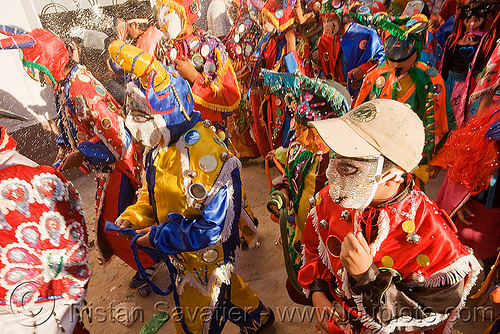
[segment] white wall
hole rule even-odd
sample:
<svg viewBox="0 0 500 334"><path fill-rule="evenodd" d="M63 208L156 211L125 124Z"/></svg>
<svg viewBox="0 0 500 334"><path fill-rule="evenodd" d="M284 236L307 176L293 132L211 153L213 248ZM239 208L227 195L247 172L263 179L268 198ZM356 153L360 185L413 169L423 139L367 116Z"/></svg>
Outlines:
<svg viewBox="0 0 500 334"><path fill-rule="evenodd" d="M23 69L20 59L20 55L18 50L0 50L0 107L27 117L30 120L26 122L0 118L0 124L8 127L9 132L13 132L18 129L38 123L47 124L47 120L53 118L55 114L55 109L53 93L53 87L48 87L42 88L40 84L30 78ZM0 24L13 25L23 28L28 31L41 26L33 1L34 0L2 0L0 15ZM5 37L0 34L0 39Z"/></svg>
<svg viewBox="0 0 500 334"><path fill-rule="evenodd" d="M127 0L33 0L37 13L40 14L45 7L45 13L49 13L60 12L65 8L68 10L75 10L78 8L89 8L96 4L99 6L104 6L120 4Z"/></svg>

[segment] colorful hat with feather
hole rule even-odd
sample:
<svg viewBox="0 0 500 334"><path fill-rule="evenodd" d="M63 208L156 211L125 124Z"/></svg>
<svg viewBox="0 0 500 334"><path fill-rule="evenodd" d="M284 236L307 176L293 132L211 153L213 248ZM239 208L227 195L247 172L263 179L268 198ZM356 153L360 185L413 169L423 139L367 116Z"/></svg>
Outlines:
<svg viewBox="0 0 500 334"><path fill-rule="evenodd" d="M152 56L137 47L127 44L120 40L117 40L109 45L109 50L112 61L119 67L125 71L136 75L141 83L137 83L138 88L135 99L144 107L147 105L152 114L160 114L163 118L167 126L178 125L190 120L193 113L193 98L190 86L180 75L176 70L171 67L167 67L160 63Z"/></svg>
<svg viewBox="0 0 500 334"><path fill-rule="evenodd" d="M341 116L349 111L349 107L351 103L351 97L347 90L341 85L333 81L310 78L304 75L299 70L293 73L277 72L264 69L260 71L264 79L264 84L270 87L272 93L283 99L288 107L298 116L296 119L304 124L308 122Z"/></svg>
<svg viewBox="0 0 500 334"><path fill-rule="evenodd" d="M401 62L410 58L413 54L417 53L417 60L419 59L423 46L424 35L428 26L428 20L426 16L422 14L415 15L410 17L408 16L392 18L385 12L374 14L372 24L376 27L386 30L391 35L384 40L384 47L387 59L397 62Z"/></svg>
<svg viewBox="0 0 500 334"><path fill-rule="evenodd" d="M288 27L294 23L294 15L293 11L295 4L296 0L267 0L261 12L270 19L274 26L281 32L285 31Z"/></svg>
<svg viewBox="0 0 500 334"><path fill-rule="evenodd" d="M54 34L48 30L44 29L35 29L29 32L17 27L5 25L0 25L0 33L10 37L0 40L0 49L20 49L22 54L21 58L23 65L30 76L35 80L43 82L43 74L47 74L51 79L54 85L64 76L64 68L69 61L70 55L64 42Z"/></svg>

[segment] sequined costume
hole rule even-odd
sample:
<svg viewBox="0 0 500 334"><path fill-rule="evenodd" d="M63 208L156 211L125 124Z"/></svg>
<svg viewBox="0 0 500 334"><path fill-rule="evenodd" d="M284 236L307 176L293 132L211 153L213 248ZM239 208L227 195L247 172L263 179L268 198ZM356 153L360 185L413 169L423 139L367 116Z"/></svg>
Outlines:
<svg viewBox="0 0 500 334"><path fill-rule="evenodd" d="M67 153L80 152L86 158L82 168L87 172L91 169L95 173L97 182L96 203L96 220L98 224L98 244L106 260L114 253L135 269L135 264L129 247L131 243L114 233L103 232L105 220L114 221L125 208L134 201L135 190L140 184L136 177L139 173L140 152L139 147L131 142L130 135L125 129L120 107L102 85L83 67L71 61L65 43L47 29L36 29L30 32L15 27L0 25L0 32L11 37L0 41L0 49L22 49L22 62L28 74L35 80L43 82L48 80L54 85L55 101L59 118L58 123L61 133L57 141L60 146L65 147ZM143 253L143 260L151 266L154 262ZM114 189L107 193L106 189Z"/></svg>
<svg viewBox="0 0 500 334"><path fill-rule="evenodd" d="M182 24L180 33L176 39L169 34L165 35L158 43L156 50L156 58L168 65L174 65L175 60L182 57L190 59L199 73L195 80L191 85L196 110L200 111L203 119L208 119L216 126L217 130L225 130L226 126L224 119L239 107L241 97L236 76L230 60L224 46L217 38L198 28L194 27L188 32L187 27L191 27L198 14L199 8L199 0L157 0L160 9L170 10L179 16ZM174 24L169 18L171 14L165 16L165 22L159 17L159 23L161 29L166 30ZM219 134L224 141L225 133Z"/></svg>
<svg viewBox="0 0 500 334"><path fill-rule="evenodd" d="M296 70L308 75L310 70L307 61L309 54L309 42L307 37L292 30L291 26L294 21L293 12L295 1L288 0L283 2L271 0L264 5L263 13L273 27L273 31L265 32L260 39L258 48L254 54L257 61L253 69L252 88L256 85L262 91L263 100L258 99L258 95L252 96L252 107L255 125L254 133L261 156L266 156L269 151L282 147L288 147L293 131L290 123L293 116L284 99L276 96L272 91L275 87L261 86L261 82L256 78L261 69L292 73ZM295 37L295 45L291 50L285 37L287 33L293 33Z"/></svg>
<svg viewBox="0 0 500 334"><path fill-rule="evenodd" d="M227 120L228 124L228 131L231 136L231 141L239 158L251 158L258 157L260 154L258 147L251 135L255 124L252 114L252 106L247 94L250 88L251 70L250 59L258 43L258 37L261 33L261 29L257 23L253 20L247 11L238 17L229 33L223 41L230 58L231 58L234 70L239 83L240 91L242 98L239 106Z"/></svg>
<svg viewBox="0 0 500 334"><path fill-rule="evenodd" d="M391 69L387 60L366 75L354 106L358 106L364 102L375 99L391 99L409 104L424 123L425 131L425 143L422 160L416 174L425 184L429 177L426 170L433 158L445 141L447 133L456 127L453 112L446 93L446 88L443 79L436 68L428 66L422 62L418 61L423 45L423 39L422 34L427 31L427 19L423 20L421 15L414 15L415 19L405 18L406 24L405 29L416 32L405 37L404 30L386 18L385 14L381 13L374 16L374 21L377 26L385 27L392 34L384 40L386 56L396 64L406 61L416 54L416 60L406 73L395 73L402 68Z"/></svg>
<svg viewBox="0 0 500 334"><path fill-rule="evenodd" d="M492 91L497 91L500 86L500 41L497 41L497 45L483 70L478 77L478 81L473 93L471 95L469 99L471 103L484 98L488 95L492 93ZM497 99L494 103L498 103Z"/></svg>
<svg viewBox="0 0 500 334"><path fill-rule="evenodd" d="M163 138L152 146L145 158L146 183L137 202L126 209L121 218L131 223L131 228L140 229L150 226L149 241L167 265L170 272L171 285L180 321L175 323L176 333L219 333L229 319L247 333L252 333L265 323L270 313L249 287L235 272L240 242L239 229L249 228L253 234L253 239L246 241L251 245L256 239L253 217L245 210L247 206L240 178L240 163L214 131L210 120L201 121L200 113L193 109L193 98L187 82L174 70L163 66L149 55L141 53L139 49L117 41L110 45L110 56L124 69L133 70L135 74L143 74L140 78L146 85L136 82L127 85L129 115L140 112L148 117L156 124L162 124ZM189 317L188 312L196 308L208 307L208 316ZM134 125L139 130L143 123ZM131 63L138 64L132 68Z"/></svg>
<svg viewBox="0 0 500 334"><path fill-rule="evenodd" d="M308 121L312 121L338 117L346 113L349 109L351 99L347 89L338 83L329 80L311 79L297 73L293 75L267 71L261 73L267 86L274 86L273 82L282 81L287 90L273 92L281 97L289 92L297 99L297 104L288 106L295 115L295 134L288 150L288 154L282 178L279 182L275 182L268 205L276 205L278 210L281 194L286 194L292 208L287 214L286 235L281 231L282 246L290 251L284 250L286 268L288 276L286 287L291 298L294 302L302 304L310 304L302 296L298 296L301 290L296 281L297 272L302 264L302 234L310 206L309 199L324 187L326 180L325 171L328 165L328 148L321 140L317 132L307 126ZM286 222L280 216L280 226ZM291 266L287 263L291 261Z"/></svg>
<svg viewBox="0 0 500 334"><path fill-rule="evenodd" d="M27 333L42 331L46 333L60 333L62 328L67 333L72 333L78 321L74 307L79 307L85 295L85 290L90 274L88 262L87 230L83 215L80 196L71 183L52 167L39 165L18 153L14 150L16 143L6 132L4 127L0 127L0 332ZM68 321L68 314L73 314L72 319Z"/></svg>
<svg viewBox="0 0 500 334"><path fill-rule="evenodd" d="M454 118L449 112L449 103L446 98L446 88L443 80L435 68L429 67L421 62L417 62L414 67L410 70L416 72L415 78L419 81L413 81L411 74L398 81L396 77L387 64L383 64L367 74L355 103L355 106L372 99L383 98L392 99L409 104L423 121L426 131L426 145L424 149L424 157L421 164L429 163L437 151L436 147L439 142L449 131L455 127ZM423 106L418 99L418 91L424 91L426 95L426 102ZM403 89L398 90L399 86Z"/></svg>
<svg viewBox="0 0 500 334"><path fill-rule="evenodd" d="M139 146L131 141L130 133L125 129L123 116L120 107L100 83L83 66L75 65L68 74L65 84L59 88L56 102L58 106L61 134L58 139L58 144L82 152L86 161L96 176L97 185L96 196L96 219L98 226L98 244L105 261L114 254L136 270L136 265L129 247L130 242L113 232L104 231L104 222L109 221L114 221L126 207L135 202L135 192L140 183L137 179L139 173L141 154ZM144 253L141 258L148 267L155 263Z"/></svg>
<svg viewBox="0 0 500 334"><path fill-rule="evenodd" d="M354 22L345 24L347 30L340 36L337 34L323 33L319 39L318 44L318 51L319 55L318 68L321 71L319 76L324 76L341 83L347 86L352 96L356 96L363 80L356 81L352 76L352 71L357 68L366 73L373 67L381 63L384 59L385 55L382 41L375 30ZM320 15L321 19L332 16L338 15L340 22L342 12L332 7L331 2L327 1L322 4Z"/></svg>
<svg viewBox="0 0 500 334"><path fill-rule="evenodd" d="M457 239L454 225L425 194L409 183L404 191L389 201L374 208L369 207L363 212L353 209L344 209L332 200L327 186L317 194L303 232L304 254L304 265L299 272L299 281L307 293L322 291L332 300L343 301L346 310L352 311L348 317L354 333L359 333L362 327L377 333L392 333L396 331L419 332L440 326L451 327L476 280L480 267L476 259ZM358 282L354 281L343 267L338 256L334 255L334 239L341 241L354 228L367 238L374 262L370 268ZM337 333L338 327L331 321L329 331ZM412 309L411 315L403 313L405 309ZM375 215L370 225L368 217ZM441 294L447 294L442 298L437 297Z"/></svg>

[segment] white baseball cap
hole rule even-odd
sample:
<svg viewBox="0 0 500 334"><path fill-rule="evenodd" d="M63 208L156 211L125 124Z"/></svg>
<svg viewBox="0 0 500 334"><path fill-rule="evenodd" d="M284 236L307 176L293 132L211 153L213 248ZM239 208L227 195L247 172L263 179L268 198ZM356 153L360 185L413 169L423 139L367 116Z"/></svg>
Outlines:
<svg viewBox="0 0 500 334"><path fill-rule="evenodd" d="M395 163L406 171L411 172L418 164L422 158L422 154L425 138L425 130L422 122L416 113L407 105L394 100L384 99L367 101L339 118L327 119L319 121L314 121L307 123L316 129L323 140L334 152L347 157L360 157L381 154Z"/></svg>

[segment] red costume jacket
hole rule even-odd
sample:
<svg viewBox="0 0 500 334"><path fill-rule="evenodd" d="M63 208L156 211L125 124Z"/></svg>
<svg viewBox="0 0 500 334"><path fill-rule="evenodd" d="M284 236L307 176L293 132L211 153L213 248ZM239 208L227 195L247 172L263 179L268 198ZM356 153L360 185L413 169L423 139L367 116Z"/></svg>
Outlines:
<svg viewBox="0 0 500 334"><path fill-rule="evenodd" d="M369 233L375 237L369 241L374 263L357 283L342 266L339 256L335 256L335 238L341 242L349 232L366 230L359 210L342 208L330 198L328 185L316 195L316 205L311 210L303 233L304 255L304 264L299 273L299 282L306 291L323 291L328 296L336 295L358 312L358 332L361 326L379 333L392 333L396 331L413 332L437 327L449 320L447 325L451 326L477 277L480 267L475 257L458 241L454 225L423 192L410 186L393 200L398 202L374 209L367 209L377 214ZM396 270L402 278L400 283L393 276ZM405 308L412 311L410 315L404 314ZM465 278L465 289L463 284Z"/></svg>

